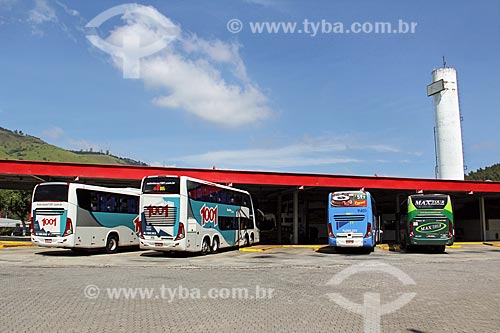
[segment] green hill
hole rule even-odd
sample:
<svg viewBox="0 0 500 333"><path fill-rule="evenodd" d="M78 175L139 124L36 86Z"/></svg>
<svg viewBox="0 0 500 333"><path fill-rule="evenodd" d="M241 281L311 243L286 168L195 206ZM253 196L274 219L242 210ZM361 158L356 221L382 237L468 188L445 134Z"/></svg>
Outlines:
<svg viewBox="0 0 500 333"><path fill-rule="evenodd" d="M470 173L465 176L466 180L483 180L500 181L500 164L494 164L494 165L487 167L483 168L479 168L478 170L470 172Z"/></svg>
<svg viewBox="0 0 500 333"><path fill-rule="evenodd" d="M0 127L0 159L27 160L43 161L64 162L86 163L105 164L140 165L148 165L144 163L127 158L118 157L107 153L97 152L89 152L83 151L79 152L66 150L56 146L51 145L36 137L24 134L22 131L13 131L6 129Z"/></svg>

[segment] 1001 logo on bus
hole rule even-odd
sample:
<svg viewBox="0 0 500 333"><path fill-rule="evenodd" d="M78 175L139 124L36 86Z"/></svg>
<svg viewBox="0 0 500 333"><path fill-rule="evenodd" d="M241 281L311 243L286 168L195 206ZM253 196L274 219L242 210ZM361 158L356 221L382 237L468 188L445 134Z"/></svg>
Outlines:
<svg viewBox="0 0 500 333"><path fill-rule="evenodd" d="M200 209L200 213L202 221L201 221L202 226L203 226L207 223L214 223L214 226L218 225L217 224L218 206L214 207L207 207L206 205L202 205L204 206Z"/></svg>
<svg viewBox="0 0 500 333"><path fill-rule="evenodd" d="M169 207L168 205L164 206L154 206L150 205L145 207L145 211L147 211L149 216L147 217L156 216L160 216L164 215L166 217L170 216L169 215L168 209Z"/></svg>
<svg viewBox="0 0 500 333"><path fill-rule="evenodd" d="M44 218L40 221L42 222L42 226L50 225L55 226L56 226L57 219L55 218Z"/></svg>

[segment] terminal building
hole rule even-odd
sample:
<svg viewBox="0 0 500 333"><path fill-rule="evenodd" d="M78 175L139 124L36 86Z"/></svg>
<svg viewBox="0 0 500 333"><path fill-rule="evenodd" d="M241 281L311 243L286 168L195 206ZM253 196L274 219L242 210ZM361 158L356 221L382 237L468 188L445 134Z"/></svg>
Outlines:
<svg viewBox="0 0 500 333"><path fill-rule="evenodd" d="M418 193L444 193L450 195L453 203L456 241L476 241L499 240L500 228L500 182L382 177L352 176L317 174L267 172L203 169L150 167L140 166L106 165L29 161L0 160L0 188L32 190L37 183L51 181L74 182L114 187L139 187L141 179L148 175L184 175L222 184L226 184L249 191L253 198L255 207L261 211L261 244L327 244L327 222L328 194L335 191L364 189L372 194L377 203L383 242L397 242L397 222L400 203L404 201L408 195Z"/></svg>
<svg viewBox="0 0 500 333"><path fill-rule="evenodd" d="M254 206L258 209L261 233L261 243L294 244L305 243L325 245L328 241L327 225L328 193L336 191L363 189L370 192L376 200L379 218L379 230L383 231L382 242L398 242L399 232L398 222L401 203L412 193L441 193L450 195L453 204L456 241L477 241L500 240L500 182L464 181L463 153L457 77L455 68L436 68L432 73L432 83L427 86L427 95L434 98L435 118L436 179L350 176L318 174L263 172L203 169L146 167L142 166L107 165L25 161L0 160L0 188L32 190L37 183L51 181L75 182L114 187L139 187L142 177L150 175L188 176L247 190L253 196Z"/></svg>

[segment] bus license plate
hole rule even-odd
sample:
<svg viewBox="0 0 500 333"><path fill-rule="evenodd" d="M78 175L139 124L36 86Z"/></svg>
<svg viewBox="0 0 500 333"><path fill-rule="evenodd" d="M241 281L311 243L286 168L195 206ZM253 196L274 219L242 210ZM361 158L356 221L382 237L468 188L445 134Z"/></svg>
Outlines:
<svg viewBox="0 0 500 333"><path fill-rule="evenodd" d="M163 245L163 243L155 243L155 246L158 247L162 247Z"/></svg>
<svg viewBox="0 0 500 333"><path fill-rule="evenodd" d="M346 240L346 243L350 244L355 242L352 240Z"/></svg>
<svg viewBox="0 0 500 333"><path fill-rule="evenodd" d="M45 243L52 243L52 239L45 239Z"/></svg>

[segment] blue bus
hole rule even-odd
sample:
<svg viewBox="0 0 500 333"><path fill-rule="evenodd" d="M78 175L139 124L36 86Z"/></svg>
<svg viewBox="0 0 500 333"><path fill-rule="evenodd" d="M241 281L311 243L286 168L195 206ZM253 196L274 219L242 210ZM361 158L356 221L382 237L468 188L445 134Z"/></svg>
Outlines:
<svg viewBox="0 0 500 333"><path fill-rule="evenodd" d="M375 201L369 192L361 191L342 191L340 192L334 192L329 194L328 215L328 233L329 245L338 248L344 247L355 248L368 248L372 253L376 245L376 233L377 217Z"/></svg>

